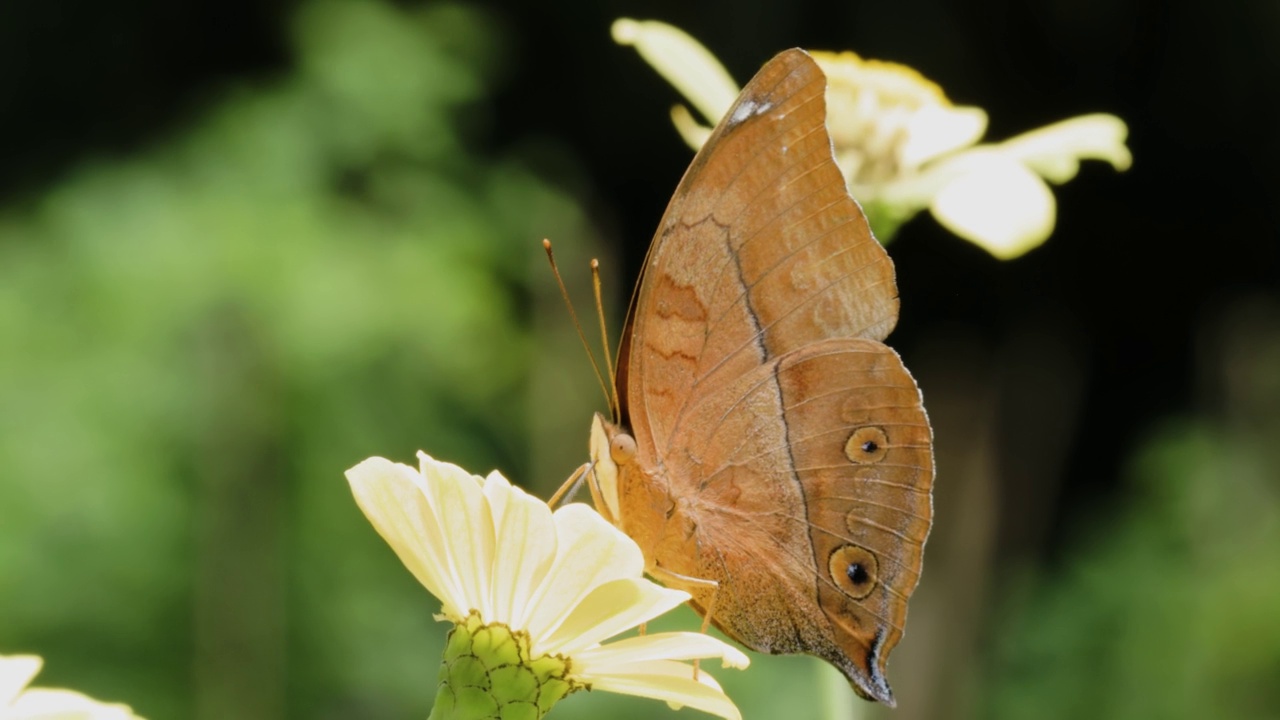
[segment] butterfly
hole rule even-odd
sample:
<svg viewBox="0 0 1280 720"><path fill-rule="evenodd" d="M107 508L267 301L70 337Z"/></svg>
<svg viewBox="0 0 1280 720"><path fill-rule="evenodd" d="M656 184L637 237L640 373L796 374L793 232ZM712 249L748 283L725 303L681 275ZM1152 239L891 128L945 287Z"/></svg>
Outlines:
<svg viewBox="0 0 1280 720"><path fill-rule="evenodd" d="M624 327L615 374L615 417L596 415L591 431L591 489L599 510L640 545L650 576L691 593L694 608L730 637L755 650L776 654L809 653L837 666L860 696L895 705L884 664L903 635L908 600L920 577L923 550L932 520L933 436L917 385L895 352L882 342L896 324L899 306L893 265L844 185L825 124L825 76L808 54L796 48L777 55L750 81L689 166L654 236Z"/></svg>

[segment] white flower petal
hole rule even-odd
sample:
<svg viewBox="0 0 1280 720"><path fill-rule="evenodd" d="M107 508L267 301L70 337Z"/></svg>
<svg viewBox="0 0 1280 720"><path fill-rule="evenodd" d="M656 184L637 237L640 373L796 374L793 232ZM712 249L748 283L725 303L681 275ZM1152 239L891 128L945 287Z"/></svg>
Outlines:
<svg viewBox="0 0 1280 720"><path fill-rule="evenodd" d="M504 622L515 628L525 628L532 605L531 601L556 557L556 528L551 511L546 503L514 487L496 471L486 479L484 491L489 503L496 531L496 549L492 570L493 616L484 618L489 622Z"/></svg>
<svg viewBox="0 0 1280 720"><path fill-rule="evenodd" d="M905 169L915 168L927 161L940 156L975 144L985 132L988 120L987 115L980 107L930 105L921 108L913 114L906 123L906 137L899 149L901 166Z"/></svg>
<svg viewBox="0 0 1280 720"><path fill-rule="evenodd" d="M625 672L586 677L593 690L601 690L663 700L675 708L690 707L730 720L741 720L741 713L711 676L704 672L698 672L698 680L694 680L691 666L681 663L669 661L653 661L632 666Z"/></svg>
<svg viewBox="0 0 1280 720"><path fill-rule="evenodd" d="M551 570L544 579L532 602L533 607L526 627L534 641L536 652L542 652L539 641L550 637L577 604L599 585L619 578L640 576L644 567L643 556L635 543L588 506L577 502L559 508L554 514L557 533L557 558Z"/></svg>
<svg viewBox="0 0 1280 720"><path fill-rule="evenodd" d="M749 666L749 658L740 650L708 634L691 632L668 632L633 637L580 652L575 656L586 668L585 673L597 672L606 673L624 670L627 666L658 660L684 660L720 658L725 666L741 669Z"/></svg>
<svg viewBox="0 0 1280 720"><path fill-rule="evenodd" d="M578 604L555 632L550 635L543 646L545 651L571 655L664 614L690 599L687 592L665 588L640 577L616 579L597 587Z"/></svg>
<svg viewBox="0 0 1280 720"><path fill-rule="evenodd" d="M418 454L422 474L428 487L435 490L437 501L435 510L448 545L448 555L454 575L468 604L462 611L478 610L483 618L492 617L491 596L489 585L494 553L494 525L482 487L483 480L450 463L436 461L421 450Z"/></svg>
<svg viewBox="0 0 1280 720"><path fill-rule="evenodd" d="M25 691L1 717L14 720L132 720L136 717L127 705L101 703L80 693L68 690L38 688Z"/></svg>
<svg viewBox="0 0 1280 720"><path fill-rule="evenodd" d="M713 131L711 127L699 124L687 108L682 105L674 105L671 111L672 121L683 140L694 150L699 150L705 143Z"/></svg>
<svg viewBox="0 0 1280 720"><path fill-rule="evenodd" d="M624 18L613 22L612 33L614 41L622 45L632 45L651 66L689 100L692 105L713 125L719 122L737 97L739 88L721 64L707 49L686 33L670 25L654 21L640 21Z"/></svg>
<svg viewBox="0 0 1280 720"><path fill-rule="evenodd" d="M1128 131L1127 125L1118 117L1101 113L1076 117L1034 130L1012 138L997 146L1000 152L1015 157L1051 182L1061 184L1073 178L1078 172L1080 159L1092 159L1107 161L1117 170L1126 170L1132 164L1132 156L1125 143Z"/></svg>
<svg viewBox="0 0 1280 720"><path fill-rule="evenodd" d="M998 258L1009 259L1019 256L1043 243L1051 233L1055 223L1056 207L1053 196L1047 185L1034 173L1019 163L998 153L987 153L980 157L974 155L966 164L968 172L958 175L938 192L930 206L935 218L952 232L979 245Z"/></svg>
<svg viewBox="0 0 1280 720"><path fill-rule="evenodd" d="M22 655L18 656L0 656L0 709L7 708L38 673L42 665L42 659L37 656Z"/></svg>
<svg viewBox="0 0 1280 720"><path fill-rule="evenodd" d="M449 562L449 545L431 501L434 495L416 469L378 457L368 459L345 472L357 503L371 523L408 569L426 589L442 601L444 613L456 620L466 615L468 602Z"/></svg>

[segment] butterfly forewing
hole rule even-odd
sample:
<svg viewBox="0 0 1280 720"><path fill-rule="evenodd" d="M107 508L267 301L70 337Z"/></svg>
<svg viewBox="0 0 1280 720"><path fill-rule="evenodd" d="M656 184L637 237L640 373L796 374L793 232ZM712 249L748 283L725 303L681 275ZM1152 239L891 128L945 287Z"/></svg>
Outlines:
<svg viewBox="0 0 1280 720"><path fill-rule="evenodd" d="M620 355L619 382L638 442L667 446L685 399L715 391L715 383L738 376L770 358L826 337L886 337L896 320L898 303L891 261L872 236L859 206L849 195L834 160L825 122L825 77L804 52L795 49L778 55L751 81L685 173L654 238L638 294L632 306Z"/></svg>

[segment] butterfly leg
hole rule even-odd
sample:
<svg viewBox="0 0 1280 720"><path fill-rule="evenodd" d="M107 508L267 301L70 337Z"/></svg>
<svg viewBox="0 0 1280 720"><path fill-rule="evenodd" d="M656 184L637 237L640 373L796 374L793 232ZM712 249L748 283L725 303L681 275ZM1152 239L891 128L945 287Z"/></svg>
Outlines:
<svg viewBox="0 0 1280 720"><path fill-rule="evenodd" d="M585 463L576 469L557 490L547 504L554 509L562 503L574 495L582 482L591 466L591 463Z"/></svg>
<svg viewBox="0 0 1280 720"><path fill-rule="evenodd" d="M720 586L719 581L703 578L698 578L677 573L655 566L646 570L649 574L667 586L688 590L696 589L703 590L710 590L710 598L704 609L703 618L700 630L703 634L707 632L714 614ZM698 680L699 662L696 658L693 664L693 679Z"/></svg>

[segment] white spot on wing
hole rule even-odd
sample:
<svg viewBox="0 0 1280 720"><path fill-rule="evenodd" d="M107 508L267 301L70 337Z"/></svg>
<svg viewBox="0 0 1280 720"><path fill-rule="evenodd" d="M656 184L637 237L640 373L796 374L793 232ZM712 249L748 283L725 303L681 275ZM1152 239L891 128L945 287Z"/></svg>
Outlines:
<svg viewBox="0 0 1280 720"><path fill-rule="evenodd" d="M729 126L737 125L752 116L759 115L769 111L772 107L772 103L765 102L759 103L749 100L744 100L736 108L729 119Z"/></svg>

